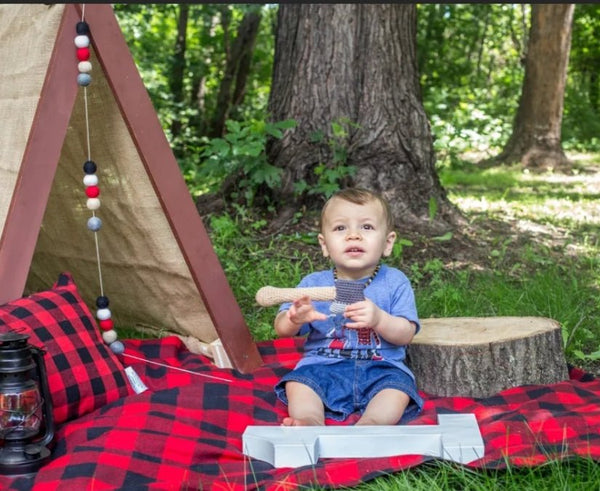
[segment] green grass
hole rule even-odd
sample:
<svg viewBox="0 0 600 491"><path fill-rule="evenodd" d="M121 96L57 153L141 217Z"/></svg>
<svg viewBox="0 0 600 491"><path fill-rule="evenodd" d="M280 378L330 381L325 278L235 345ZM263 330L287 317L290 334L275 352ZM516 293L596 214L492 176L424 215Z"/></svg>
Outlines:
<svg viewBox="0 0 600 491"><path fill-rule="evenodd" d="M534 315L550 317L561 322L568 361L575 365L597 359L600 354L600 304L598 295L600 287L600 244L597 232L600 220L600 155L576 156L576 164L571 175L556 175L550 172L538 174L525 172L518 166L480 170L472 165L457 171L445 169L439 173L441 181L448 191L450 199L475 222L494 220L505 222L514 235L495 237L493 271L480 272L466 280L459 274L445 275L441 278L434 278L435 288L427 284L418 305L421 315L435 315L436 309L445 308L445 315ZM467 293L470 301L461 300Z"/></svg>
<svg viewBox="0 0 600 491"><path fill-rule="evenodd" d="M433 255L418 263L409 263L401 258L393 258L409 276L415 290L420 317L487 316L539 316L552 318L561 323L568 360L573 364L594 359L600 348L600 246L596 232L600 219L600 176L583 172L570 176L557 176L550 173L534 175L522 172L518 167L481 170L472 165L460 170L442 170L440 177L451 199L474 224L501 222L509 228L496 236L487 232L489 261L486 268L476 265L454 268ZM264 285L293 286L309 271L329 266L321 256L315 230L264 235L265 221L252 216L247 210L238 209L236 213L212 216L209 229L213 244L255 340L273 339L272 323L278 307L263 308L255 304L254 295ZM411 245L404 245L403 250L408 253Z"/></svg>
<svg viewBox="0 0 600 491"><path fill-rule="evenodd" d="M464 162L459 169L444 168L440 170L440 178L450 198L464 213L473 226L480 226L481 239L487 243L488 262L486 266L471 264L454 267L433 255L410 264L402 255L410 255L411 242L406 242L394 259L408 275L414 285L420 317L485 316L542 316L554 319L561 323L567 359L573 365L586 366L600 358L600 244L596 233L600 223L600 163L600 155L581 156L572 176L524 173L519 167L504 167L485 170ZM315 231L265 234L265 219L254 217L247 210L238 208L236 213L213 216L210 221L209 234L255 340L273 339L272 323L278 307L263 308L256 305L253 295L264 285L293 286L307 273L327 266L327 262L321 258ZM578 458L573 460L555 461L532 468L511 468L495 471L476 471L442 462L430 463L386 477L381 477L353 489L376 490L396 489L427 490L574 490L597 489L600 481L600 466L588 459Z"/></svg>
<svg viewBox="0 0 600 491"><path fill-rule="evenodd" d="M538 467L487 471L475 470L441 461L437 461L389 476L379 478L372 482L351 488L357 490L398 491L402 490L421 491L447 491L451 490L470 491L512 490L517 491L534 491L583 490L597 491L600 480L600 467L597 462L590 459L579 458L570 460L551 461Z"/></svg>
<svg viewBox="0 0 600 491"><path fill-rule="evenodd" d="M309 271L322 266L324 262L314 258L313 255L304 253L297 247L297 243L317 243L316 233L269 236L262 236L258 233L262 227L262 220L254 221L241 212L233 217L226 214L214 217L210 220L211 240L239 305L255 340L273 339L273 320L278 307L260 308L255 301L255 293L263 286L294 286Z"/></svg>

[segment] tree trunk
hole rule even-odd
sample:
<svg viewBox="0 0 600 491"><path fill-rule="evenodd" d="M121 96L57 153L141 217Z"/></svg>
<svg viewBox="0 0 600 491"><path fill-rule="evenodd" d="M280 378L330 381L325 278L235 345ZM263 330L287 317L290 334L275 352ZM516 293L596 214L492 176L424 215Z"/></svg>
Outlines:
<svg viewBox="0 0 600 491"><path fill-rule="evenodd" d="M599 107L599 102L598 104L600 94L599 85L598 81L599 81L597 72L593 71L589 71L589 83L588 87L589 99L590 105L594 111L598 111Z"/></svg>
<svg viewBox="0 0 600 491"><path fill-rule="evenodd" d="M525 63L525 73L521 96L511 136L502 152L487 163L492 164L521 162L525 167L542 169L569 168L571 164L564 153L561 143L561 129L566 78L571 39L574 4L531 4L531 23L528 47Z"/></svg>
<svg viewBox="0 0 600 491"><path fill-rule="evenodd" d="M175 104L180 104L184 102L183 89L183 80L185 71L185 67L187 28L189 13L189 4L179 4L179 11L177 35L174 52L172 73L170 77L170 84ZM172 138L174 141L181 131L181 122L176 117L171 124L171 132Z"/></svg>
<svg viewBox="0 0 600 491"><path fill-rule="evenodd" d="M268 108L272 120L296 119L297 128L287 132L282 139L269 141L267 149L270 162L284 170L281 188L275 191L277 202L297 206L294 184L304 181L310 186L318 184L314 169L320 164L326 164L334 171L340 148L327 143L334 138L332 123L347 121L348 130L340 143L345 153L345 165L357 167L356 175L348 183L370 188L383 194L391 203L398 226L429 233L447 231L458 215L441 186L434 167L435 159L429 123L422 104L416 61L416 6L412 4L296 4L286 3L279 6L272 84ZM326 137L315 140L314 135L321 133Z"/></svg>
<svg viewBox="0 0 600 491"><path fill-rule="evenodd" d="M253 51L261 19L260 11L251 11L245 14L238 28L237 35L228 54L223 76L217 97L217 102L208 133L209 137L221 137L225 126L225 122L233 105L241 103L245 89L245 85L249 70Z"/></svg>
<svg viewBox="0 0 600 491"><path fill-rule="evenodd" d="M568 371L563 349L560 324L552 319L537 317L470 317L464 318L434 318L421 320L421 331L416 335L408 349L408 364L415 375L419 389L436 396L488 397L508 388L528 384L552 384L568 379Z"/></svg>

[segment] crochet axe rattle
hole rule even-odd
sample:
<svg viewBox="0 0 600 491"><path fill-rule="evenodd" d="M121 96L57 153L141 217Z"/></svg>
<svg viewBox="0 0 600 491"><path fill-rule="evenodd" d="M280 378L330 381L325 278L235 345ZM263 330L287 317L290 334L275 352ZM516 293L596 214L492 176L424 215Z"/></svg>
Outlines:
<svg viewBox="0 0 600 491"><path fill-rule="evenodd" d="M365 299L364 294L365 284L356 281L346 280L336 280L334 287L317 287L281 288L270 286L263 287L258 290L255 297L258 304L264 307L268 307L286 302L292 302L304 296L308 296L312 301L333 301L330 310L333 314L340 314L344 312L346 306Z"/></svg>

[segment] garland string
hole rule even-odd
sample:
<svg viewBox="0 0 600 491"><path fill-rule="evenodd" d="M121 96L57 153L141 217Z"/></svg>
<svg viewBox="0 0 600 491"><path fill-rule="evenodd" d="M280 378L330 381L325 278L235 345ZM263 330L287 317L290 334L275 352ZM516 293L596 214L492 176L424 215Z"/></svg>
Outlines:
<svg viewBox="0 0 600 491"><path fill-rule="evenodd" d="M124 353L125 347L123 343L117 339L118 335L114 329L114 324L109 306L109 299L104 294L98 232L102 225L102 221L96 215L96 210L100 208L98 180L96 163L92 159L90 136L90 128L87 87L91 84L91 77L90 72L92 68L90 61L90 31L89 26L85 20L85 4L82 4L81 19L77 24L75 42L79 73L77 77L77 84L83 88L83 92L87 153L87 160L83 163L85 192L88 198L86 205L92 214L87 223L88 229L93 232L96 252L100 293L96 300L97 311L96 316L100 328L103 332L102 337L113 353L125 356L148 363L173 369L182 372L227 382L233 382L228 379L201 373L162 363L155 362L129 354Z"/></svg>
<svg viewBox="0 0 600 491"><path fill-rule="evenodd" d="M98 233L102 226L102 220L95 214L101 205L99 197L100 193L99 180L97 174L97 166L92 157L90 132L89 104L87 88L91 83L92 79L90 74L92 67L90 60L90 31L89 26L85 20L85 4L82 4L81 19L76 25L76 36L74 40L77 58L79 60L77 82L83 89L83 98L87 153L87 159L83 165L84 176L83 181L87 198L86 206L91 212L91 216L87 222L88 229L94 233L94 239L100 294L96 299L96 316L104 341L115 354L122 354L125 348L123 343L118 340L118 336L114 328L114 324L109 306L109 299L104 295L104 290Z"/></svg>

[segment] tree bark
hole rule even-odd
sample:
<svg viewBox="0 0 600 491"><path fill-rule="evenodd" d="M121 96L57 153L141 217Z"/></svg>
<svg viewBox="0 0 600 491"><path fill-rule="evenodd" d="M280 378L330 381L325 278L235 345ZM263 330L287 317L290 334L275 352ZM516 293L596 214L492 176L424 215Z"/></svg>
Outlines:
<svg viewBox="0 0 600 491"><path fill-rule="evenodd" d="M184 99L183 90L183 82L186 63L185 59L186 55L186 50L187 28L189 13L189 4L179 4L179 11L177 33L173 59L173 66L170 78L170 84L175 104L183 103ZM175 139L181 133L181 122L175 118L171 124L171 131L172 139Z"/></svg>
<svg viewBox="0 0 600 491"><path fill-rule="evenodd" d="M500 154L486 163L492 164L521 162L525 167L541 169L562 169L569 168L571 164L563 151L561 141L561 129L565 88L571 38L574 4L531 4L531 24L525 66L524 82L511 136Z"/></svg>
<svg viewBox="0 0 600 491"><path fill-rule="evenodd" d="M415 375L419 389L431 395L444 396L487 397L509 388L529 384L552 384L568 379L568 371L563 349L560 325L555 320L539 317L469 317L463 318L434 318L421 320L421 330L408 348L407 362Z"/></svg>
<svg viewBox="0 0 600 491"><path fill-rule="evenodd" d="M348 130L342 143L346 154L345 165L357 167L356 175L347 183L369 188L379 192L390 201L398 225L431 234L446 232L459 216L440 183L434 168L435 157L429 123L422 104L416 61L416 6L412 4L288 4L279 5L272 84L268 108L272 120L296 119L297 127L285 133L282 139L269 141L267 150L270 161L284 170L281 188L275 191L275 202L298 206L293 184L304 181L313 187L316 183L315 166L325 163L335 170L334 148L326 142L333 137L331 123L347 121ZM313 136L320 132L326 136L316 142ZM431 209L438 212L432 217Z"/></svg>
<svg viewBox="0 0 600 491"><path fill-rule="evenodd" d="M215 111L211 120L208 136L213 137L222 137L226 121L232 106L241 103L245 90L245 86L256 39L261 19L260 11L251 11L245 14L238 28L237 35L228 54L222 80L220 84Z"/></svg>

